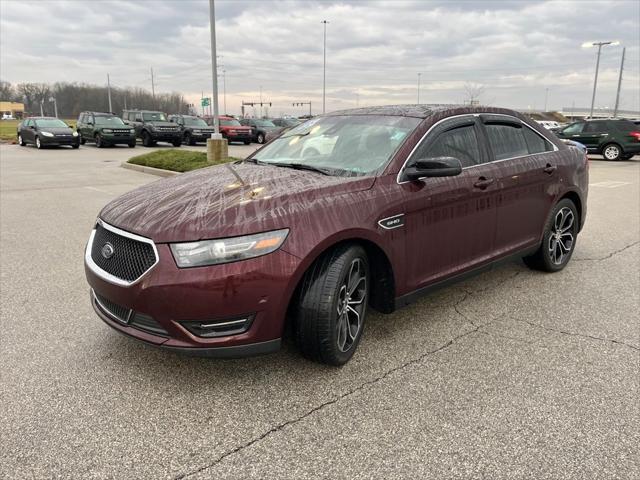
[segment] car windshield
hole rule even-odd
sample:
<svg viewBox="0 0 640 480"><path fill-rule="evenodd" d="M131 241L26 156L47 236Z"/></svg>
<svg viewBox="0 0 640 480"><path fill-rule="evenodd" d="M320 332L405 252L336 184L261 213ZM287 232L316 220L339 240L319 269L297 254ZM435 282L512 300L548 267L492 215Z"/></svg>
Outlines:
<svg viewBox="0 0 640 480"><path fill-rule="evenodd" d="M355 115L353 116L336 116L320 117L306 122L290 130L255 153L252 159L264 163L275 164L297 164L324 170L333 175L351 176L372 174L384 168L393 154L410 132L414 130L422 119L398 116Z"/></svg>
<svg viewBox="0 0 640 480"><path fill-rule="evenodd" d="M158 112L151 112L147 113L143 113L143 117L144 121L167 121L167 119L164 113Z"/></svg>
<svg viewBox="0 0 640 480"><path fill-rule="evenodd" d="M287 118L281 120L281 122L286 126L295 126L300 124L301 123L299 120L291 119L285 119Z"/></svg>
<svg viewBox="0 0 640 480"><path fill-rule="evenodd" d="M240 122L238 120L232 119L220 119L220 125L225 126L241 126Z"/></svg>
<svg viewBox="0 0 640 480"><path fill-rule="evenodd" d="M62 121L58 119L37 119L36 121L35 119L35 123L38 127L61 128L68 128L68 125L66 124Z"/></svg>
<svg viewBox="0 0 640 480"><path fill-rule="evenodd" d="M256 119L254 121L257 126L266 127L275 127L275 125L272 121L268 120Z"/></svg>
<svg viewBox="0 0 640 480"><path fill-rule="evenodd" d="M121 126L125 125L123 121L118 117L114 116L95 116L95 124L97 125L120 126Z"/></svg>
<svg viewBox="0 0 640 480"><path fill-rule="evenodd" d="M203 119L199 118L188 117L184 117L184 125L189 126L206 127L208 126L206 122Z"/></svg>

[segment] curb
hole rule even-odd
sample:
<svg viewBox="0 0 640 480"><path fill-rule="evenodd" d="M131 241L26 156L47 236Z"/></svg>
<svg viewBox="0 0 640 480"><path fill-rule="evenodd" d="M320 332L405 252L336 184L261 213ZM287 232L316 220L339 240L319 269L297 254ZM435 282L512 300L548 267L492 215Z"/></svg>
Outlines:
<svg viewBox="0 0 640 480"><path fill-rule="evenodd" d="M179 175L183 172L178 172L167 170L151 167L127 163L126 161L121 163L120 167L133 170L162 177L169 177Z"/></svg>

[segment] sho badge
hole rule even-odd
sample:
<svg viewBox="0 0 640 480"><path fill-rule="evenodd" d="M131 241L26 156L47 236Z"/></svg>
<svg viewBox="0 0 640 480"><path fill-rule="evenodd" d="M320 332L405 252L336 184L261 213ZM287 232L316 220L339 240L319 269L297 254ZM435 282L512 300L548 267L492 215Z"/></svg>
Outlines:
<svg viewBox="0 0 640 480"><path fill-rule="evenodd" d="M114 253L114 247L109 243L105 243L102 248L101 251L102 256L106 259L108 259L112 257Z"/></svg>
<svg viewBox="0 0 640 480"><path fill-rule="evenodd" d="M394 216L385 218L378 221L378 225L383 228L388 230L398 228L404 226L404 214L400 214Z"/></svg>

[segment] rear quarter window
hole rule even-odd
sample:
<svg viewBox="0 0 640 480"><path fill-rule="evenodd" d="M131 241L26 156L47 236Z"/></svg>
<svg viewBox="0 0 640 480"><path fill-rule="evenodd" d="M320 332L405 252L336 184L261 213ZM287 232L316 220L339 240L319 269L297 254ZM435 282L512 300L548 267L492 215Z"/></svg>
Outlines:
<svg viewBox="0 0 640 480"><path fill-rule="evenodd" d="M620 132L625 133L640 130L640 126L637 125L630 121L626 120L619 120L612 122L614 129Z"/></svg>
<svg viewBox="0 0 640 480"><path fill-rule="evenodd" d="M547 140L530 128L526 127L523 127L523 131L529 154L532 154L548 152L553 150L552 144Z"/></svg>

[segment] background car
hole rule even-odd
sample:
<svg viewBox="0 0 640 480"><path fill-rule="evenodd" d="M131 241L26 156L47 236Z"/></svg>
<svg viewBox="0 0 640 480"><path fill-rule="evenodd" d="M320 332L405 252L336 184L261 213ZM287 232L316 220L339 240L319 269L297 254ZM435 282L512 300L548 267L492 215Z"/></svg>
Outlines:
<svg viewBox="0 0 640 480"><path fill-rule="evenodd" d="M551 131L555 132L560 129L560 124L555 121L541 120L536 122L539 124L550 131Z"/></svg>
<svg viewBox="0 0 640 480"><path fill-rule="evenodd" d="M82 112L79 116L76 127L81 144L85 144L87 141L95 143L96 147L100 148L120 144L124 144L133 149L136 145L136 140L135 129L125 124L122 119L111 113L97 112Z"/></svg>
<svg viewBox="0 0 640 480"><path fill-rule="evenodd" d="M241 142L248 146L251 143L253 136L251 128L247 126L243 126L238 120L230 116L219 116L219 122L220 132L224 138L226 138L229 143L234 142Z"/></svg>
<svg viewBox="0 0 640 480"><path fill-rule="evenodd" d="M302 123L302 121L298 119L290 117L285 117L281 118L277 118L271 120L276 126L282 127L286 129L292 128Z"/></svg>
<svg viewBox="0 0 640 480"><path fill-rule="evenodd" d="M179 126L169 121L163 112L146 110L123 110L123 120L125 124L133 126L137 137L142 139L143 145L146 147L154 146L158 141L162 141L171 143L176 147L180 147L182 143L182 132Z"/></svg>
<svg viewBox="0 0 640 480"><path fill-rule="evenodd" d="M575 122L560 130L556 133L559 138L573 140L586 146L589 153L596 153L602 155L608 160L627 160L640 152L640 127L629 120L615 119L604 119L602 120L590 120Z"/></svg>
<svg viewBox="0 0 640 480"><path fill-rule="evenodd" d="M28 144L33 144L39 149L48 146L59 146L68 145L75 149L79 148L80 143L78 133L61 120L54 117L32 117L25 120L18 125L17 132L17 138L20 146L24 146Z"/></svg>
<svg viewBox="0 0 640 480"><path fill-rule="evenodd" d="M170 115L168 118L169 121L178 125L182 132L183 142L188 145L194 145L198 142L206 142L206 139L211 137L211 134L214 133L214 128L209 126L202 118L196 116L184 115Z"/></svg>
<svg viewBox="0 0 640 480"><path fill-rule="evenodd" d="M264 144L267 140L267 135L275 136L282 131L282 127L278 127L271 120L261 119L245 118L240 121L241 125L248 126L251 128L252 136L252 140L260 144Z"/></svg>

